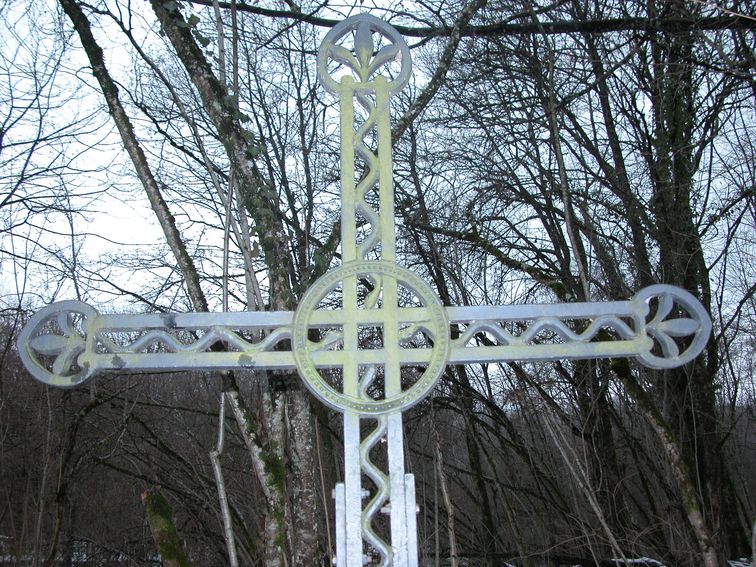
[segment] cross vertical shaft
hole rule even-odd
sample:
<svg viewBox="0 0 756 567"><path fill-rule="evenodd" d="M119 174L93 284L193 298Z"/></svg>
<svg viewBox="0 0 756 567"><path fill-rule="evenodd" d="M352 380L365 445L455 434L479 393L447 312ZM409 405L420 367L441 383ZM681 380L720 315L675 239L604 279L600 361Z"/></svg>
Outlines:
<svg viewBox="0 0 756 567"><path fill-rule="evenodd" d="M343 263L373 259L394 263L396 259L390 115L390 94L395 88L384 75L371 76L370 64L374 53L373 32L386 36L387 26L381 21L365 15L341 22L326 37L319 53L319 73L324 84L339 97L341 153L341 248ZM337 543L339 566L363 564L363 538L380 556L381 565L407 566L416 564L416 550L409 550L406 486L415 480L404 471L404 448L401 410L397 410L386 416L363 418L355 411L345 408L343 421L345 457L344 488L335 490L336 499L345 498L336 506L344 518L337 517L337 536L346 539L343 545ZM397 279L384 276L372 282L380 289L383 316L382 338L385 345L400 345ZM367 390L379 368L375 365L363 365L355 358L348 361L342 368L344 394L370 400ZM398 348L388 349L382 367L386 397L401 395L401 365ZM358 308L357 275L343 278L343 310L353 313ZM373 529L373 519L386 505L390 511L390 546ZM371 461L370 452L381 440L387 443L388 477ZM402 39L384 47L394 58L403 56L402 67L409 70L409 53ZM344 341L356 352L359 329L355 321L343 325ZM347 65L353 71L335 82L328 71L332 61ZM372 420L376 423L365 439L361 438L362 424ZM353 45L346 49L336 43L353 32ZM371 493L363 488L363 472L372 482L375 490ZM377 185L378 209L374 209L368 202ZM361 124L355 125L357 111L364 115ZM401 88L409 76L400 72ZM362 172L355 169L358 158L364 166ZM364 220L364 226L358 227L358 217ZM362 505L362 497L370 497L366 505ZM373 137L372 148L367 142ZM410 506L414 514L414 499Z"/></svg>

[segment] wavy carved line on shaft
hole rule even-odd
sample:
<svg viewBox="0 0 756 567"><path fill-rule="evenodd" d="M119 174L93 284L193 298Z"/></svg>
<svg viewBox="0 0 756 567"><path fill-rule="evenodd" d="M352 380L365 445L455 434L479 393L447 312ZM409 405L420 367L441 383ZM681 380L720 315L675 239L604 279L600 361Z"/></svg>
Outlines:
<svg viewBox="0 0 756 567"><path fill-rule="evenodd" d="M613 329L624 339L635 339L638 334L622 320L613 316L602 316L594 319L586 330L581 333L575 333L560 319L553 317L547 317L537 320L520 336L513 335L495 322L472 322L465 331L454 343L460 345L465 345L477 334L483 332L493 335L503 345L527 344L535 338L542 331L552 331L568 342L590 342L603 329Z"/></svg>
<svg viewBox="0 0 756 567"><path fill-rule="evenodd" d="M390 547L373 529L372 524L375 516L388 501L390 492L388 478L370 459L369 453L386 433L387 429L387 416L377 417L377 426L360 445L360 458L362 470L375 484L377 488L376 493L363 509L362 526L365 540L379 552L381 556L380 566L385 567L390 564L391 552Z"/></svg>
<svg viewBox="0 0 756 567"><path fill-rule="evenodd" d="M366 163L367 171L356 187L357 200L356 207L358 211L366 219L370 226L370 231L363 241L358 245L358 256L365 259L368 253L377 245L380 235L377 229L379 221L379 213L367 203L365 198L369 190L375 186L378 181L379 173L378 161L374 153L364 142L365 136L377 125L376 107L364 96L357 94L358 101L369 114L363 123L355 132L355 150Z"/></svg>
<svg viewBox="0 0 756 567"><path fill-rule="evenodd" d="M183 344L164 330L153 330L140 337L126 346L121 346L102 334L98 334L98 339L103 345L108 353L120 354L125 353L136 353L152 346L162 344L172 352L206 352L215 342L223 341L242 352L247 353L261 352L270 350L280 341L291 337L291 329L287 327L281 327L276 329L258 343L251 343L243 339L236 334L222 327L212 327L203 337L191 344Z"/></svg>
<svg viewBox="0 0 756 567"><path fill-rule="evenodd" d="M376 426L373 430L360 444L360 465L363 472L374 482L377 490L373 497L363 509L361 522L364 539L374 548L378 551L381 556L380 567L387 567L390 563L392 553L389 544L385 541L374 531L372 524L375 516L389 499L390 493L389 478L370 460L370 452L375 446L387 433L387 416L376 417ZM368 389L376 377L377 371L374 365L367 369L365 376L360 383L359 394L361 398L368 399Z"/></svg>

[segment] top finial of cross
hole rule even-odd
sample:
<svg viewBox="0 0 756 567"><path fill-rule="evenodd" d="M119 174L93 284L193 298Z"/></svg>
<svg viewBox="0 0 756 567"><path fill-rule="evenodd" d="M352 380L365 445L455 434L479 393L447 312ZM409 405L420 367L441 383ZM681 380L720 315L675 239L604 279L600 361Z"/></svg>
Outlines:
<svg viewBox="0 0 756 567"><path fill-rule="evenodd" d="M323 84L329 91L336 93L345 78L337 79L329 69L333 61L346 67L351 71L351 88L361 90L374 90L375 77L385 77L389 93L397 92L406 86L411 74L411 59L409 47L398 31L386 22L368 14L359 14L346 19L332 28L323 41L318 54L318 73ZM399 65L399 71L389 76L383 75L378 71L384 71L393 61ZM378 45L374 41L374 34L378 34Z"/></svg>

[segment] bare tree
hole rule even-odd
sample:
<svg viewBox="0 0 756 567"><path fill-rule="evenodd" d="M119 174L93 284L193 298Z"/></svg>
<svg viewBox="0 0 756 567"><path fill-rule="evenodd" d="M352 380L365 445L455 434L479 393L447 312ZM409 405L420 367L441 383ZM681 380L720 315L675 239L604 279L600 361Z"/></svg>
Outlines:
<svg viewBox="0 0 756 567"><path fill-rule="evenodd" d="M753 23L699 2L675 2L429 3L377 11L411 39L417 74L409 97L396 103L395 152L401 262L426 276L446 305L620 299L653 282L676 283L696 294L715 316L717 331L704 357L680 371L654 372L621 361L450 367L436 395L408 414L409 461L422 486L421 542L423 557L488 564L607 564L610 558L655 557L674 565L716 564L747 551L753 513L749 439L754 310ZM313 57L322 31L337 22L332 6L153 1L145 5L58 0L65 13L58 42L4 54L0 136L3 171L1 260L34 283L3 302L17 320L30 291L41 303L59 295L115 298L138 310L293 309L304 290L338 260L338 152L332 108L317 86ZM314 406L293 373L111 378L65 395L22 384L9 323L2 358L0 450L6 502L0 506L0 534L12 534L13 554L52 564L86 545L89 552L149 565L155 556L139 495L158 486L173 510L173 521L190 560L198 564L226 564L229 539L235 543L240 565L312 565L328 561L329 488L340 476L335 415ZM108 156L109 198L136 183L164 234L158 245L90 260L79 220L85 195L103 173L81 165L80 155ZM222 514L209 455L219 428L226 431L221 464L227 505ZM20 33L24 15L3 10L5 33ZM85 496L107 490L114 496L100 511ZM97 521L117 503L122 508L112 528ZM68 75L67 61L85 55L89 67ZM26 448L9 441L15 428L34 441ZM104 125L106 145L87 144ZM88 101L78 116L67 111L78 99ZM218 416L218 399L224 400L226 416ZM26 424L24 411L40 417ZM131 163L121 165L118 147Z"/></svg>

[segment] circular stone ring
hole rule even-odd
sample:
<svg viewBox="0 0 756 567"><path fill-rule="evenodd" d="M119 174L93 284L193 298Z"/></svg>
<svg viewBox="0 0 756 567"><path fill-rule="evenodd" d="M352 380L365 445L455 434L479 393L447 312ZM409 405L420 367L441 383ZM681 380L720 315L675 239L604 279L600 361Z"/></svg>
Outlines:
<svg viewBox="0 0 756 567"><path fill-rule="evenodd" d="M325 404L341 412L349 410L365 415L378 415L405 410L423 399L434 387L445 368L450 348L449 326L446 311L434 291L416 274L391 262L383 261L352 261L330 271L316 281L305 294L294 315L292 327L292 352L299 374L312 393ZM314 361L323 346L308 339L309 332L318 326L318 307L327 296L350 280L356 282L361 277L385 286L385 282L391 278L401 287L413 293L422 305L418 307L397 308L397 299L384 297L382 307L369 310L372 321L379 320L385 325L395 325L398 333L400 325L417 324L420 319L423 328L432 339L433 347L421 349L429 356L421 363L411 363L425 366L423 374L410 386L401 392L378 399L359 394L355 395L338 390L325 379ZM370 361L360 362L375 350L360 349L356 337L341 337L341 350L327 352L337 355L341 361L350 360L354 365L376 366L375 357ZM346 325L353 329L358 318L369 309L344 304L341 318L328 312L328 327L340 326L343 333ZM384 344L382 360L397 360L400 354L409 350L398 344ZM359 372L352 371L352 377L344 371L343 381L354 381L349 391L358 391ZM419 313L413 314L412 321L401 321L401 313L416 309ZM326 363L321 368L338 366L338 364ZM387 309L393 303L394 309Z"/></svg>

